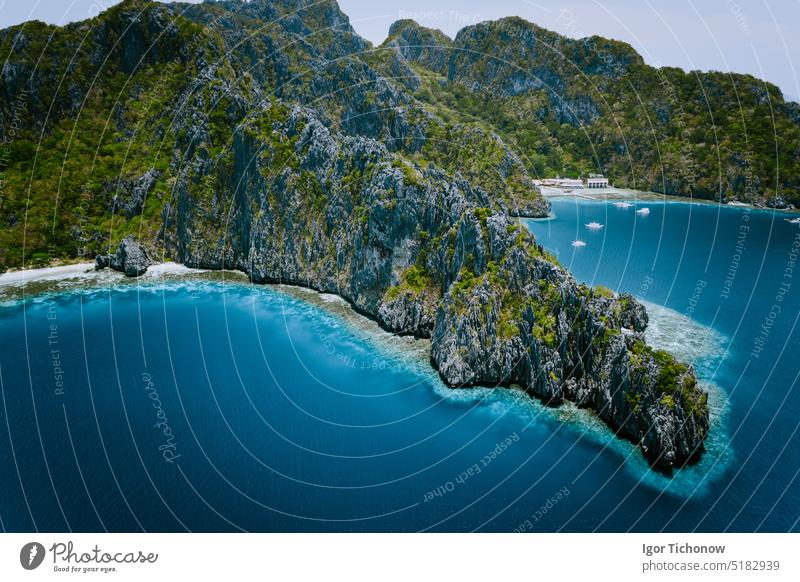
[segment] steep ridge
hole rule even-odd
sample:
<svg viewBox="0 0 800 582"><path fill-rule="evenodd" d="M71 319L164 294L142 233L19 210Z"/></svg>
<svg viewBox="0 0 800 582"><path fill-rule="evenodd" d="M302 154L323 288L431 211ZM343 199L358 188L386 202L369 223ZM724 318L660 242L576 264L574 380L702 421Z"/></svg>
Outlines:
<svg viewBox="0 0 800 582"><path fill-rule="evenodd" d="M502 129L506 140L520 151L531 175L606 173L617 186L724 201L738 200L778 207L800 204L800 104L785 100L776 86L747 75L650 67L628 44L598 37L572 40L515 17L464 27L452 41L437 31L426 29L410 21L397 22L383 48L397 50L416 70L421 81L414 94L427 103L446 106Z"/></svg>

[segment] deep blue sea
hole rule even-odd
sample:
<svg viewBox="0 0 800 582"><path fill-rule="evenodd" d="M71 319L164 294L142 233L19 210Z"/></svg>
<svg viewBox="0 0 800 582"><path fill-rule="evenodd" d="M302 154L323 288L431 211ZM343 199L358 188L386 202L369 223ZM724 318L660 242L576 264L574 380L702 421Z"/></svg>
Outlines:
<svg viewBox="0 0 800 582"><path fill-rule="evenodd" d="M446 389L409 339L397 340L339 309L336 313L275 288L210 281L141 283L36 296L0 307L0 525L6 531L631 531L797 531L800 514L800 396L796 388L799 366L797 319L800 312L800 281L792 278L799 225L787 223L784 215L707 205L647 202L648 216L600 202L558 200L553 203L554 220L529 222L541 243L581 280L636 294L648 303L652 316L650 340L693 362L712 393L713 425L707 452L699 464L667 476L651 470L633 445L617 438L587 411L547 408L514 391L505 389ZM593 220L605 225L595 232L583 226Z"/></svg>

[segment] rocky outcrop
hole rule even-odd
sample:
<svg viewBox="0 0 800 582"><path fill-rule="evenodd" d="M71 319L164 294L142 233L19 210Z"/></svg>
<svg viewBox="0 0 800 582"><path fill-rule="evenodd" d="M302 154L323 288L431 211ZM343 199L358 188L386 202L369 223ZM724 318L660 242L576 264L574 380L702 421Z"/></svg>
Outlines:
<svg viewBox="0 0 800 582"><path fill-rule="evenodd" d="M520 281L537 281L521 288L521 310L510 313L503 304L501 294L507 294L484 279L467 292L449 293L440 309L433 336L432 361L450 385L520 384L533 395L553 405L568 400L592 409L617 432L639 444L652 463L665 467L684 464L699 457L708 430L707 395L697 387L692 369L646 347L642 334L647 322L644 308L629 296L606 298L578 285L569 277L553 276L554 272L534 274L522 262L512 266Z"/></svg>
<svg viewBox="0 0 800 582"><path fill-rule="evenodd" d="M436 315L436 305L439 298L431 292L427 297L420 297L419 293L409 290L399 290L395 293L392 293L382 301L378 308L377 317L378 322L386 329L390 331L426 338L430 337L434 327Z"/></svg>
<svg viewBox="0 0 800 582"><path fill-rule="evenodd" d="M767 208L780 209L784 209L788 208L788 204L784 198L780 196L776 196L769 198L765 201L765 205Z"/></svg>
<svg viewBox="0 0 800 582"><path fill-rule="evenodd" d="M114 192L111 201L111 211L117 213L122 214L128 219L141 214L147 196L155 184L161 173L151 168L137 179L133 180L119 180L109 185Z"/></svg>
<svg viewBox="0 0 800 582"><path fill-rule="evenodd" d="M117 271L122 272L129 277L135 277L144 274L152 263L146 251L136 240L131 234L122 240L115 253L108 255L97 255L95 263L95 269L100 270L106 268L110 268Z"/></svg>
<svg viewBox="0 0 800 582"><path fill-rule="evenodd" d="M388 38L385 44L392 46L401 54L404 59L420 63L428 68L441 74L446 74L452 43L451 39L439 30L426 28L409 19L404 19L395 22L391 25Z"/></svg>

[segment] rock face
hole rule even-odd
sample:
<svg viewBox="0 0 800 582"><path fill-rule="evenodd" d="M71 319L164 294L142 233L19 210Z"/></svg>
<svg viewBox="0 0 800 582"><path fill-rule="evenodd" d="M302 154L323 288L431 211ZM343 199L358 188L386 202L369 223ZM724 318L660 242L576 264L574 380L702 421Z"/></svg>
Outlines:
<svg viewBox="0 0 800 582"><path fill-rule="evenodd" d="M144 274L152 263L146 251L136 240L131 234L122 240L115 253L110 255L97 255L95 263L95 269L100 270L109 267L114 270L122 272L129 277L135 277Z"/></svg>
<svg viewBox="0 0 800 582"><path fill-rule="evenodd" d="M146 197L159 177L159 172L153 169L146 172L136 180L127 180L114 182L112 186L116 191L112 198L111 211L122 214L127 218L131 218L137 215L141 214L145 201Z"/></svg>
<svg viewBox="0 0 800 582"><path fill-rule="evenodd" d="M527 197L521 198L511 196L508 202L508 213L512 216L516 217L539 218L546 217L550 211L550 206L548 201L544 197L534 198Z"/></svg>
<svg viewBox="0 0 800 582"><path fill-rule="evenodd" d="M412 20L404 19L395 22L391 25L388 38L385 44L395 47L405 59L423 64L430 69L441 74L446 74L452 42L445 34L438 30L422 27Z"/></svg>

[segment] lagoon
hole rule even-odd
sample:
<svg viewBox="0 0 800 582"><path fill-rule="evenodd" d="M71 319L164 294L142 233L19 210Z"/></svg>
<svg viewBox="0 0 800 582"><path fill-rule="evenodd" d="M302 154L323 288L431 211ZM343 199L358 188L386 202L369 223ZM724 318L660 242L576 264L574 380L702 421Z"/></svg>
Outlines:
<svg viewBox="0 0 800 582"><path fill-rule="evenodd" d="M516 391L489 387L464 390L446 389L427 362L424 342L390 336L330 296L238 282L195 280L96 285L8 302L0 308L0 523L5 531L706 531L798 530L800 457L797 434L800 402L795 386L800 364L796 350L799 292L790 285L778 301L797 228L776 215L748 210L647 202L647 217L597 201L553 200L554 220L527 223L544 245L581 280L633 293L646 301L651 315L649 340L693 363L712 393L713 429L701 463L668 476L651 470L634 445L618 439L589 412L570 407L548 408ZM595 220L606 227L589 232L584 225ZM743 223L749 227L744 245L738 242ZM578 234L586 247L571 247ZM770 321L771 304L782 306Z"/></svg>

